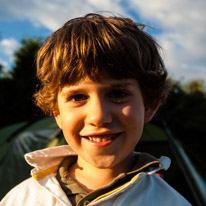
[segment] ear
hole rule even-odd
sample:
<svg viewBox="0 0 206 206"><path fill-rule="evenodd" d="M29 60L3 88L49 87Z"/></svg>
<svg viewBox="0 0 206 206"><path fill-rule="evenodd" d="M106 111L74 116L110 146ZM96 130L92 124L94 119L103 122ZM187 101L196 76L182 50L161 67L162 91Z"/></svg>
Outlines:
<svg viewBox="0 0 206 206"><path fill-rule="evenodd" d="M145 109L144 122L149 122L153 117L156 113L160 105L160 101L158 101L158 102L153 105L153 106L146 108Z"/></svg>
<svg viewBox="0 0 206 206"><path fill-rule="evenodd" d="M60 129L62 129L61 119L59 111L55 111L53 112L56 122Z"/></svg>

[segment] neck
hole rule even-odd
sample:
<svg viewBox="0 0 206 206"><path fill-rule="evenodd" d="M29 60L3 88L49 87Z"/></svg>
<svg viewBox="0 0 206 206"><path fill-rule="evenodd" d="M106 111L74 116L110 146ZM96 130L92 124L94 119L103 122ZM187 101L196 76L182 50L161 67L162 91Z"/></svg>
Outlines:
<svg viewBox="0 0 206 206"><path fill-rule="evenodd" d="M133 155L129 155L126 159L119 164L111 168L98 168L87 162L83 159L79 157L78 158L77 162L69 169L69 173L72 178L82 187L89 192L90 192L104 186L104 185L108 184L114 180L119 174L124 173L131 171L134 161Z"/></svg>

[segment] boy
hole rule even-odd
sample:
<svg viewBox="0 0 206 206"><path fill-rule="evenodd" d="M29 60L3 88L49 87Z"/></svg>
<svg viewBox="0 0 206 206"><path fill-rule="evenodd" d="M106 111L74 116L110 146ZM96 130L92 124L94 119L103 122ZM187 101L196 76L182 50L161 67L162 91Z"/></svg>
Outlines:
<svg viewBox="0 0 206 206"><path fill-rule="evenodd" d="M1 205L13 205L18 206L31 205L101 205L106 206L115 205L135 205L190 205L185 199L154 173L160 170L169 168L170 161L167 157L155 158L147 154L135 153L134 148L140 139L144 124L152 119L162 101L166 98L169 88L166 71L162 60L158 52L158 45L149 35L143 32L143 25L136 25L131 19L116 17L106 17L96 14L89 14L85 16L68 21L63 27L58 30L47 40L38 53L37 60L37 74L41 82L41 89L35 94L37 105L47 114L54 116L58 125L62 130L65 138L69 145L62 146L36 151L25 155L27 162L35 167L32 171L32 175L36 182L31 178L20 184L3 199Z"/></svg>

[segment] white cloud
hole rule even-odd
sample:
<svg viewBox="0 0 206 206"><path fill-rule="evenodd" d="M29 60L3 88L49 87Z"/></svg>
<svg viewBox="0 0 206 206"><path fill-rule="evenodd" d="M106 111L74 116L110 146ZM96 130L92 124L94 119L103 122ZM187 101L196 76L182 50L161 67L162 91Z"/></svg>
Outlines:
<svg viewBox="0 0 206 206"><path fill-rule="evenodd" d="M19 48L20 44L13 38L8 38L10 39L4 39L0 41L0 54L6 58L8 60L6 61L2 59L0 59L0 64L3 65L4 69L7 70L9 69L9 65L13 63L14 57L14 52Z"/></svg>
<svg viewBox="0 0 206 206"><path fill-rule="evenodd" d="M9 66L8 64L9 63L0 58L0 65L2 65L4 70L7 70Z"/></svg>
<svg viewBox="0 0 206 206"><path fill-rule="evenodd" d="M13 55L14 51L19 47L19 43L13 38L8 38L10 39L4 39L0 41L0 47L3 52L7 55L9 56Z"/></svg>
<svg viewBox="0 0 206 206"><path fill-rule="evenodd" d="M83 15L90 12L107 11L124 14L126 13L120 4L121 0L103 0L105 1L99 0L69 0L71 1L65 0L32 0L28 1L24 0L18 0L20 1L12 0L8 1L6 0L2 0L1 4L0 13L0 19L10 19L12 18L16 20L19 19L19 20L26 19L31 21L35 25L42 25L54 31L62 25L66 21L72 18ZM5 13L4 11L8 11Z"/></svg>
<svg viewBox="0 0 206 206"><path fill-rule="evenodd" d="M206 4L204 0L195 0L197 1L189 0L166 0L155 0L157 1L147 0L142 1L140 0L129 0L130 6L134 7L135 4L140 15L149 23L152 25L155 24L155 27L161 30L162 32L156 36L162 47L164 51L165 62L170 74L175 78L179 78L184 77L187 79L198 78L202 78L206 79L206 32L205 27L206 23L205 14Z"/></svg>

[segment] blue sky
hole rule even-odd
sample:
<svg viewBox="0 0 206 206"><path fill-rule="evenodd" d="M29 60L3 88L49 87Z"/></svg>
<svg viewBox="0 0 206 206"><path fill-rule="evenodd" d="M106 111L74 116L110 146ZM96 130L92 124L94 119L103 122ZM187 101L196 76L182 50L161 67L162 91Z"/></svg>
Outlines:
<svg viewBox="0 0 206 206"><path fill-rule="evenodd" d="M0 62L4 67L5 71L11 69L14 58L13 57L14 52L20 47L22 38L39 37L45 38L62 25L63 23L72 18L83 15L89 12L108 11L128 17L139 23L145 23L155 28L146 30L156 38L162 49L162 56L168 69L169 74L173 79L185 81L196 79L201 79L206 80L206 20L205 16L206 4L206 0L143 0L80 0L0 0Z"/></svg>

